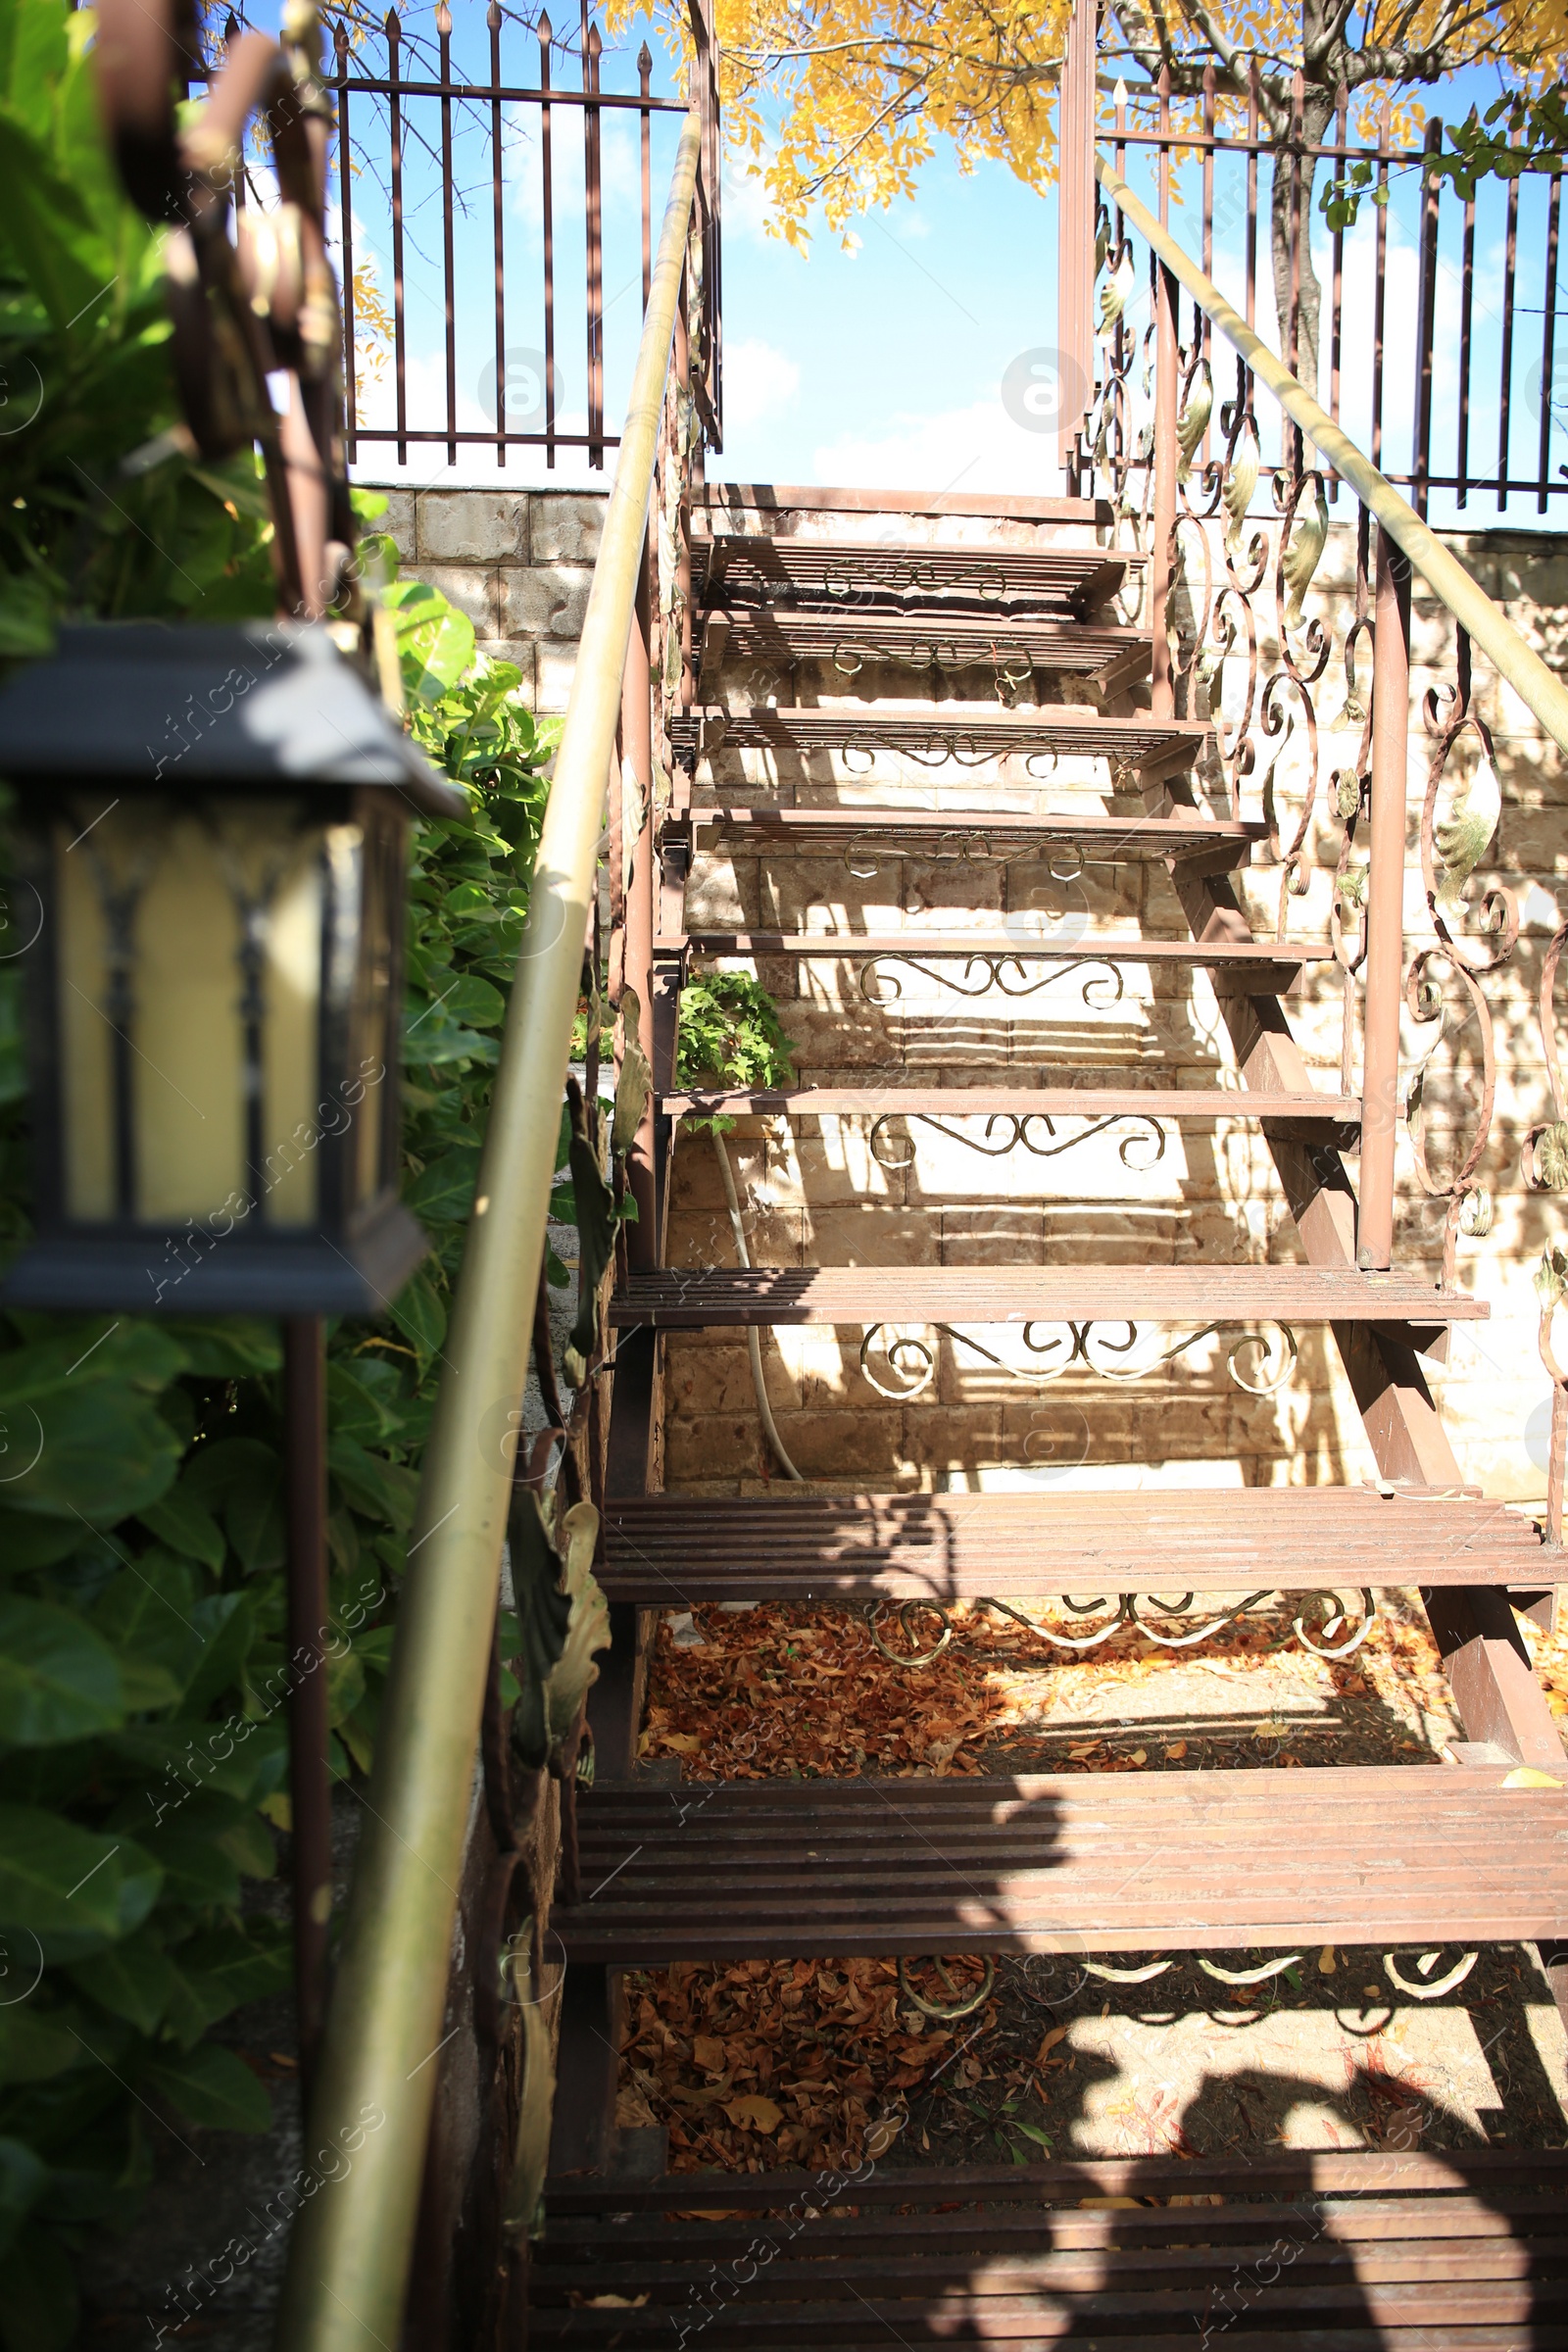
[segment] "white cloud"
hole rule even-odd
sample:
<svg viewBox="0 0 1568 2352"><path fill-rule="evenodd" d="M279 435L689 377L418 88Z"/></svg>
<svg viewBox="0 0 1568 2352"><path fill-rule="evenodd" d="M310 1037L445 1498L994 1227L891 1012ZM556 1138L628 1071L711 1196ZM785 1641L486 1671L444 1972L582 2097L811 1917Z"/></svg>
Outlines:
<svg viewBox="0 0 1568 2352"><path fill-rule="evenodd" d="M800 390L801 371L797 362L760 338L750 338L725 347L723 358L723 377L726 423L737 429L749 427L788 408Z"/></svg>
<svg viewBox="0 0 1568 2352"><path fill-rule="evenodd" d="M1054 434L1029 433L1015 424L996 398L927 416L895 412L880 433L843 436L816 449L812 460L816 480L869 487L1060 496L1063 485Z"/></svg>

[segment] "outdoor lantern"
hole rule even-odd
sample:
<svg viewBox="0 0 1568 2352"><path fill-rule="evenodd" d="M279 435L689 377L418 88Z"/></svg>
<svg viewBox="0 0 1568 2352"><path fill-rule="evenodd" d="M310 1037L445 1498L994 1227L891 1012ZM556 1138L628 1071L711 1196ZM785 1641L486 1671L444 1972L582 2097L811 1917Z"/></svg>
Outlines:
<svg viewBox="0 0 1568 2352"><path fill-rule="evenodd" d="M321 626L259 622L227 628L101 623L63 630L58 655L24 670L0 696L0 772L16 789L17 870L9 917L27 969L37 1237L5 1281L6 1303L50 1308L304 1314L370 1312L388 1303L425 1250L423 1232L398 1200L403 906L410 814L465 815L466 798L433 770Z"/></svg>

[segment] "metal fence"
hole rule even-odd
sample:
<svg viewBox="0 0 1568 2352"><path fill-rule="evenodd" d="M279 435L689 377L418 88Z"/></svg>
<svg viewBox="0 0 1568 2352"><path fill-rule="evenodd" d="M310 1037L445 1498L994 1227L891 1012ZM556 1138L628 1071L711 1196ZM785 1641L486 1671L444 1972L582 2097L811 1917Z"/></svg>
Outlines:
<svg viewBox="0 0 1568 2352"><path fill-rule="evenodd" d="M1144 96L1118 88L1113 122L1099 122L1099 143L1183 247L1280 354L1424 516L1436 501L1446 519L1482 510L1541 514L1568 494L1568 383L1558 387L1557 294L1561 171L1485 182L1467 199L1430 170L1443 125L1430 120L1420 144L1398 142L1386 100L1366 136L1355 135L1352 99L1342 87L1323 138L1304 135L1308 90L1298 72L1288 131L1278 139L1264 127L1255 67L1244 119L1227 127L1212 69L1200 99L1172 99L1167 77ZM1354 225L1333 227L1321 208L1326 184L1348 179L1358 164L1370 172ZM1094 214L1093 191L1062 184L1062 270L1071 274L1068 240L1081 240ZM1299 471L1299 434L1281 421L1279 446L1265 457Z"/></svg>
<svg viewBox="0 0 1568 2352"><path fill-rule="evenodd" d="M559 451L581 450L596 469L618 439L606 425L607 317L635 282L642 305L623 314L626 364L635 353L651 277L654 178L662 184L690 103L703 113L706 160L698 224L703 256L695 380L710 446L721 446L718 64L710 0L691 0L690 97L655 96L651 53L641 48L636 91L604 88L605 43L584 0L572 38L564 41L544 13L529 25L489 0L484 55L455 56L452 12L444 0L435 11L435 42L414 38L394 6L378 30L357 33L340 18L334 35L347 445L351 462L373 446L408 464L411 450L437 449L455 466L462 448L486 448L503 467L512 449L540 449L553 469ZM606 118L636 125L638 196L618 185L606 206ZM620 256L625 282L606 300L607 236ZM580 399L567 397L566 382L580 366Z"/></svg>

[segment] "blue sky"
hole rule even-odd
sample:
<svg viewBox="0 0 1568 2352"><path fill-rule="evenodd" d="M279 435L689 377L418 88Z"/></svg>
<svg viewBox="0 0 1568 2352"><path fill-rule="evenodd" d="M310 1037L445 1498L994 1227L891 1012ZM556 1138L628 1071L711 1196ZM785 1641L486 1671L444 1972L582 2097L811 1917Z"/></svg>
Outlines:
<svg viewBox="0 0 1568 2352"><path fill-rule="evenodd" d="M1055 197L1031 193L999 164L962 173L946 148L927 167L915 199L859 221L853 250L820 233L804 256L767 233L761 188L731 166L724 194L725 452L710 470L727 478L1023 493L1058 490L1054 439L1003 396L1007 371L1055 340ZM459 421L477 430L494 413L493 255L487 109L459 109L458 174L470 196L456 220ZM445 418L445 361L433 100L412 101L406 177L410 422L439 426ZM640 249L636 118L622 114L605 122L606 416L613 428L626 394L639 321ZM509 109L504 141L508 340L524 407L542 340L540 163L536 109ZM581 115L556 109L554 165L558 363L563 419L584 424ZM1406 173L1389 213L1386 464L1403 465L1409 442L1416 284L1415 185ZM1502 197L1495 186L1483 193L1477 220L1471 469L1487 470L1496 454ZM1537 180L1523 193L1513 397L1513 464L1534 468L1539 438L1544 189ZM1365 446L1369 438L1373 220L1369 206L1346 245L1345 424ZM401 472L389 449L361 445L361 478L522 483L547 478L541 458L514 452L501 476L489 452L463 449L453 469L442 446L414 447ZM1450 458L1457 428L1458 207L1448 198L1440 269L1435 444ZM392 260L382 173L369 162L355 178L358 251L389 297ZM1245 220L1239 166L1220 165L1216 275L1239 299ZM477 79L487 71L481 0L454 0L454 60ZM634 89L639 27L603 60L604 88ZM656 122L652 178L657 219L673 150L676 117ZM534 81L537 44L509 24L507 76ZM1496 87L1478 74L1443 94L1450 118ZM403 72L415 75L431 12L410 11ZM386 373L364 392L363 417L389 424L392 393ZM386 138L362 97L350 117L357 140ZM605 479L568 455L556 469L557 481ZM1267 338L1276 333L1264 264L1258 326ZM655 92L669 93L668 63L656 39ZM1476 524L1497 519L1490 493L1469 509ZM1535 521L1535 499L1511 507L1508 520ZM1555 374L1568 378L1568 319ZM572 75L574 60L557 55L557 84ZM1196 203L1174 217L1196 235ZM1568 450L1561 435L1551 449L1552 473Z"/></svg>

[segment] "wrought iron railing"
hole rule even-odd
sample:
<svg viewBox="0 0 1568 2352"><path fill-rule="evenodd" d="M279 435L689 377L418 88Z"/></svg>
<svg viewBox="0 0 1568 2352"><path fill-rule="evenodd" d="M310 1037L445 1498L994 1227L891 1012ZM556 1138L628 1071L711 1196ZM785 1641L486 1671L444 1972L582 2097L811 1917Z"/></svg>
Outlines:
<svg viewBox="0 0 1568 2352"><path fill-rule="evenodd" d="M399 1607L396 1642L310 2126L308 2163L277 2336L293 2352L347 2352L399 2341L443 2038L453 1936L482 1728L495 1714L491 1667L505 1538L519 1466L485 1432L517 1426L536 1316L563 1092L589 949L590 1073L597 1049L598 872L610 784L612 928L607 955L622 1067L636 1062L637 1018L653 1004L653 857L672 714L690 700L690 470L708 416L693 374L690 330L706 300L705 237L715 217L707 195L715 152L698 89L684 122L649 291L643 334L532 881L467 1241ZM652 1118L645 1083L617 1096L616 1147L640 1213L629 1249L634 1261L657 1249ZM549 2055L535 2010L525 2043L517 2168L541 2167L549 2130ZM484 1783L502 1881L520 1860L504 1804L506 1736L482 1740ZM598 1499L606 1366L598 1347L579 1383L599 1416L587 1484ZM502 1952L473 1956L474 1986L494 2014ZM571 1769L564 1778L563 1867L571 1872ZM525 2240L534 2197L512 2196L513 2233ZM555 1390L546 1317L539 1372L549 1412ZM574 1764L581 1721L566 1741Z"/></svg>
<svg viewBox="0 0 1568 2352"><path fill-rule="evenodd" d="M493 0L486 11L483 70L472 73L446 0L439 0L433 41L393 5L374 28L348 11L336 17L330 81L338 121L332 212L341 288L346 460L353 465L377 452L403 466L420 452L458 465L461 452L507 466L509 453L538 449L552 470L561 452L580 451L599 469L618 439L606 425L608 326L635 283L647 308L653 254L656 124L677 136L693 103L703 116L704 167L698 199L703 291L692 320L695 394L708 447L722 449L719 78L711 0L690 0L690 99L653 93L654 58L641 46L636 92L603 87L604 41L585 0L568 39L544 13L524 26ZM606 204L605 117L636 123L639 205ZM270 195L270 155L254 140L234 188L238 208ZM243 30L243 14L230 13L213 62L191 65L189 87L199 93ZM606 292L606 228L619 284ZM628 310L620 347L628 357L637 349Z"/></svg>
<svg viewBox="0 0 1568 2352"><path fill-rule="evenodd" d="M1559 378L1565 352L1556 333L1561 169L1522 178L1484 180L1466 196L1433 168L1444 125L1433 118L1413 144L1396 137L1394 105L1310 89L1298 69L1292 79L1284 132L1268 121L1255 62L1239 98L1207 68L1200 94L1173 95L1169 74L1132 91L1117 85L1113 122L1101 131L1118 178L1142 188L1149 166L1160 222L1208 278L1230 294L1246 325L1263 331L1336 422L1345 424L1424 518L1434 492L1455 514L1484 494L1499 513L1523 501L1534 514L1568 496L1568 404ZM1061 278L1071 292L1093 199L1082 172L1063 180ZM1412 255L1417 298L1413 319L1389 303L1392 255ZM1322 198L1348 183L1364 169L1356 225L1324 212ZM1263 463L1299 466L1300 437L1288 428ZM1075 41L1093 45L1087 11L1076 10ZM1204 356L1212 364L1211 322L1199 323ZM1324 471L1331 506L1340 495L1333 465Z"/></svg>
<svg viewBox="0 0 1568 2352"><path fill-rule="evenodd" d="M1490 1230L1492 1201L1477 1180L1492 1127L1496 1082L1493 1014L1483 983L1510 960L1520 933L1515 895L1498 879L1478 890L1502 806L1477 658L1523 702L1557 748L1568 752L1568 690L1444 543L1127 183L1118 161L1094 148L1092 12L1077 11L1064 95L1063 216L1083 218L1087 176L1098 179L1099 325L1090 314L1091 270L1066 282L1062 348L1082 355L1090 400L1067 437L1079 485L1109 499L1115 540L1148 553L1137 593L1152 636L1152 711L1210 722L1216 750L1201 783L1235 816L1263 817L1280 879L1274 937L1284 940L1316 873L1331 872L1327 921L1345 985L1340 1086L1362 1099L1355 1260L1367 1272L1391 1267L1396 1230L1396 1140L1403 1118L1421 1191L1442 1213L1443 1279L1452 1280L1458 1238ZM1428 771L1416 831L1428 928L1406 956L1404 903L1411 712L1410 602L1417 575L1453 623L1452 669L1421 696ZM1538 1012L1555 1114L1526 1138L1523 1176L1528 1190L1568 1189L1568 1126L1557 1069L1551 990L1568 924L1547 949ZM1457 1136L1443 1154L1430 1150L1426 1075L1438 1043L1472 1023L1479 1046L1478 1084L1454 1089ZM1354 495L1353 566L1343 627L1303 604L1330 538L1329 493L1335 477ZM1549 1347L1552 1308L1568 1292L1568 1259L1553 1298L1544 1273L1543 1352L1554 1394L1549 1474L1551 1532L1560 1541L1568 1391ZM1400 1011L1433 1041L1401 1089ZM1235 391L1221 398L1225 368L1216 335L1235 352ZM1168 201L1172 160L1161 150L1161 195Z"/></svg>

